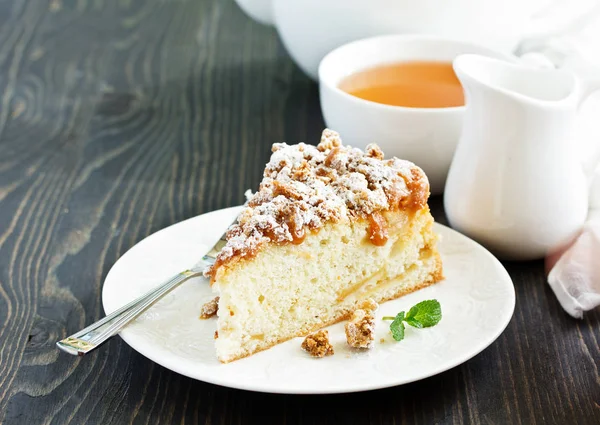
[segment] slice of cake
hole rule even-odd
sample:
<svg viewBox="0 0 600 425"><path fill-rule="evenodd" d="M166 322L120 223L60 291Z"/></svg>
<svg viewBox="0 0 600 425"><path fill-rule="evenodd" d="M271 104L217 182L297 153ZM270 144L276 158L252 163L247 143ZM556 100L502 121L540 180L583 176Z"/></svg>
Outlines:
<svg viewBox="0 0 600 425"><path fill-rule="evenodd" d="M429 183L423 171L412 163L397 158L385 159L379 147L370 144L365 151L343 145L337 133L325 129L319 145L275 143L258 192L252 195L237 221L228 231L227 240L214 265L204 271L218 297L216 355L223 364L239 359L295 337L302 337L323 327L348 318L361 302L369 298L377 303L396 298L437 282L442 278L442 266L432 226L434 221L428 207Z"/></svg>

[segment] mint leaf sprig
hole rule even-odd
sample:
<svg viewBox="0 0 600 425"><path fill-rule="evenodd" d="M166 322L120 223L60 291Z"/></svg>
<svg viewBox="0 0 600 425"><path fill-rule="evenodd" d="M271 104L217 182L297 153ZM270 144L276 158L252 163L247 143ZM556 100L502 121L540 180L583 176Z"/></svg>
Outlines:
<svg viewBox="0 0 600 425"><path fill-rule="evenodd" d="M390 327L390 331L395 341L400 341L404 339L404 335L405 327L404 322L416 328L420 329L434 326L441 320L442 316L440 303L437 300L433 299L423 301L415 305L406 313L403 311L399 312L396 316L384 316L381 320L392 320Z"/></svg>

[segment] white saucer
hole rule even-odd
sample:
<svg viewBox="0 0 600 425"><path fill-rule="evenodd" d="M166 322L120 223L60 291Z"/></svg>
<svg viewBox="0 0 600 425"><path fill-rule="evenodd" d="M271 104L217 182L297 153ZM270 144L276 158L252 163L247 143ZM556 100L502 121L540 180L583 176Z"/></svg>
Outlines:
<svg viewBox="0 0 600 425"><path fill-rule="evenodd" d="M435 298L441 303L443 317L437 326L419 330L407 326L405 339L399 343L393 340L389 331L389 322L378 321L376 346L368 352L353 352L346 346L342 322L329 327L330 338L335 350L335 355L319 359L309 357L300 347L302 338L297 338L247 358L227 364L220 364L214 355L213 337L216 326L216 319L202 320L198 319L201 305L214 297L207 282L200 278L189 280L166 296L120 333L124 341L144 356L173 371L195 379L232 388L275 393L312 394L353 392L383 388L412 382L443 372L472 358L494 342L510 321L515 307L515 294L511 279L499 261L480 245L448 227L436 224L435 230L443 236L440 244L446 280L402 298L381 305L377 316L393 315L423 300ZM168 227L144 239L122 256L109 272L103 290L103 304L106 312L110 313L174 274L193 265L218 238L240 211L240 206L204 214Z"/></svg>

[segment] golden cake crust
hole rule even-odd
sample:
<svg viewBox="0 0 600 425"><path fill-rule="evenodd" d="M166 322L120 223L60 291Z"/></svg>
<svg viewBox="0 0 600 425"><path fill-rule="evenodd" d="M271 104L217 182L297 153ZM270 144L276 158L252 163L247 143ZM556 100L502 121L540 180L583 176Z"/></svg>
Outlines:
<svg viewBox="0 0 600 425"><path fill-rule="evenodd" d="M399 209L415 211L426 206L429 195L429 185L427 177L421 169L409 161L393 158L386 160L380 148L373 143L363 150L343 145L338 133L325 129L318 145L275 143L272 147L272 155L265 169L258 191L250 196L236 223L230 227L227 233L227 243L217 256L215 264L205 270L205 275L214 281L218 267L246 258L252 258L266 243L301 243L308 232L317 231L329 222L370 219L373 244L385 243L385 230L380 213Z"/></svg>

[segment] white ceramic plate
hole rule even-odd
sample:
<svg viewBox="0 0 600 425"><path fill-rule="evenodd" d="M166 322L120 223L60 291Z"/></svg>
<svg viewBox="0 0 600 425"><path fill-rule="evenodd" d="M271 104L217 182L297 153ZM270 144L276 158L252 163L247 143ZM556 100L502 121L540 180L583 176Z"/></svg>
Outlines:
<svg viewBox="0 0 600 425"><path fill-rule="evenodd" d="M208 284L201 278L189 280L162 299L121 332L121 337L138 352L166 368L195 379L228 387L264 392L304 394L353 392L394 386L422 379L447 370L468 360L489 346L505 329L514 311L515 293L510 277L499 261L480 245L449 228L436 224L435 230L443 236L440 245L444 267L445 281L380 306L378 317L393 315L423 300L435 298L441 303L443 318L435 327L420 330L407 327L404 341L394 342L389 331L389 322L378 321L376 346L367 352L355 352L346 346L342 322L329 327L331 341L334 345L335 355L319 359L313 358L299 348L303 338L297 338L236 362L220 365L214 354L213 337L216 326L216 319L202 320L198 319L201 305L214 297ZM172 275L193 265L218 238L239 212L240 206L198 216L163 229L143 240L123 255L109 272L103 290L103 302L106 313L110 313Z"/></svg>

